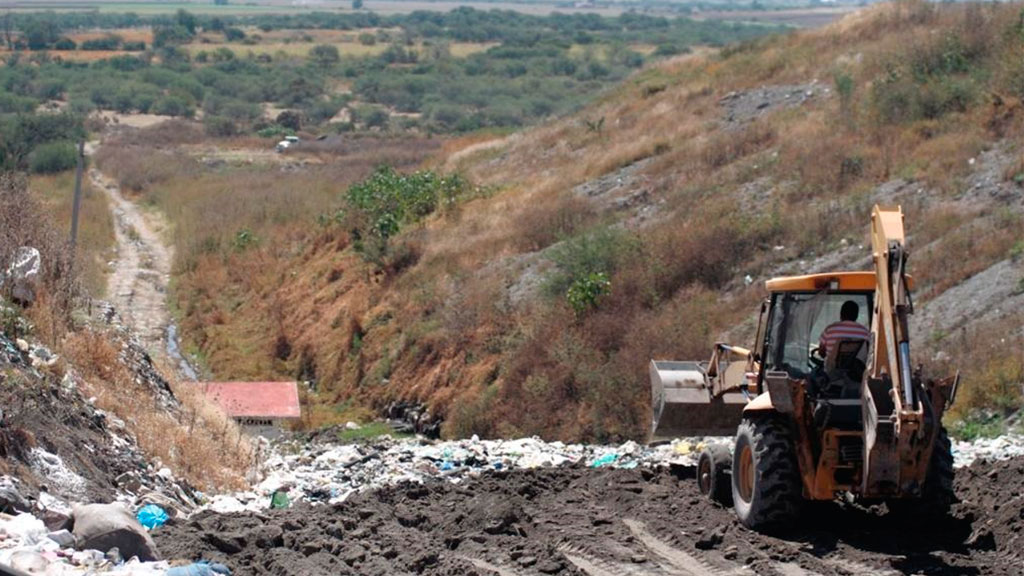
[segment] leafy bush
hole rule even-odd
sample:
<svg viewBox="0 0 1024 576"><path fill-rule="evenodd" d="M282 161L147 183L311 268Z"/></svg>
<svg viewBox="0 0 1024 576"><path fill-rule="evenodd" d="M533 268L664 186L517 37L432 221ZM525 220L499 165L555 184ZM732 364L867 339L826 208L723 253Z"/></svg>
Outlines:
<svg viewBox="0 0 1024 576"><path fill-rule="evenodd" d="M57 141L42 144L34 149L29 155L29 169L35 173L54 173L75 168L77 161L77 151L75 145L68 141Z"/></svg>
<svg viewBox="0 0 1024 576"><path fill-rule="evenodd" d="M153 114L184 117L191 117L194 111L191 105L183 98L171 95L168 95L161 98L154 103L152 110Z"/></svg>
<svg viewBox="0 0 1024 576"><path fill-rule="evenodd" d="M385 166L378 169L367 179L350 187L345 195L345 208L339 215L339 219L346 222L352 233L355 247L369 260L381 265L389 253L388 241L399 233L404 225L416 222L440 208L453 205L467 189L465 181L458 175L444 176L429 170L420 171L405 175Z"/></svg>
<svg viewBox="0 0 1024 576"><path fill-rule="evenodd" d="M599 298L611 292L611 282L605 272L596 272L574 280L567 291L566 296L567 300L577 317L580 317L588 311L597 307Z"/></svg>
<svg viewBox="0 0 1024 576"><path fill-rule="evenodd" d="M207 135L215 137L229 137L237 134L237 128L234 122L228 118L217 116L207 116L203 118L204 129Z"/></svg>
<svg viewBox="0 0 1024 576"><path fill-rule="evenodd" d="M545 285L546 291L553 296L559 296L569 293L575 285L578 291L586 286L596 286L591 280L607 279L618 267L628 254L635 252L638 246L637 240L619 229L604 227L568 240L554 246L549 250L548 258L555 263L556 267L546 280Z"/></svg>
<svg viewBox="0 0 1024 576"><path fill-rule="evenodd" d="M0 113L28 113L32 111L36 108L37 104L36 100L32 98L24 97L5 92L0 92Z"/></svg>
<svg viewBox="0 0 1024 576"><path fill-rule="evenodd" d="M106 51L111 50L118 50L121 46L123 40L120 36L114 35L107 35L106 37L84 40L79 47L83 50L91 51L100 50Z"/></svg>
<svg viewBox="0 0 1024 576"><path fill-rule="evenodd" d="M57 50L74 50L77 48L77 44L72 40L65 36L58 39L54 44L54 48Z"/></svg>
<svg viewBox="0 0 1024 576"><path fill-rule="evenodd" d="M246 38L245 32L239 28L234 27L224 28L223 34L224 33L225 40L231 42L240 41Z"/></svg>

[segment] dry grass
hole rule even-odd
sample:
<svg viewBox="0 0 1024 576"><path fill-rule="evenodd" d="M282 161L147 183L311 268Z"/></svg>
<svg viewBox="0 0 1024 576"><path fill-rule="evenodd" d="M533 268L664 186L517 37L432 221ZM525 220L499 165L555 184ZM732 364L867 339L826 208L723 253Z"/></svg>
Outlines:
<svg viewBox="0 0 1024 576"><path fill-rule="evenodd" d="M193 56L204 51L209 53L222 48L230 50L238 56L250 54L258 55L265 54L272 57L299 58L307 57L314 46L324 44L335 46L342 57L362 57L380 55L390 47L390 42L378 42L369 46L360 42L357 34L338 30L309 30L311 41L304 40L296 31L274 31L268 34L257 31L253 33L260 36L260 40L254 43L240 42L227 42L215 35L202 36L200 40L184 46ZM463 58L489 49L498 43L451 42L446 44L449 54L457 58ZM433 48L419 41L410 48L423 56Z"/></svg>
<svg viewBox="0 0 1024 576"><path fill-rule="evenodd" d="M718 52L705 51L647 67L581 113L490 143L488 135L450 141L437 164L461 169L473 181L498 192L409 229L402 238L423 251L418 263L396 276L381 276L350 251L347 231L315 224L317 214L335 208L337 195L369 168L349 150L323 150L324 164L285 174L263 167L217 172L189 165L143 188L144 197L170 214L179 247L176 296L187 334L218 375L270 378L312 374L319 391L311 400L317 424L332 420L332 404L380 409L396 398L424 401L448 418L446 434L539 435L568 439L613 439L642 436L646 421L646 363L651 354L702 359L715 338L748 318L761 293L741 281L746 273L759 280L788 259L811 259L834 250L841 239L863 239L872 202L877 184L904 176L938 191L920 202L905 196L913 236L914 268L924 300L1005 256L1021 224L997 213L954 214L947 201L985 142L1023 133L1021 116L980 96L949 104L942 98L970 73L936 74L929 83L900 86L933 109L894 118L880 102L901 94L876 91L892 67L932 66L946 36L955 35L976 67L1012 66L1013 45L1002 26L1017 19L1020 5L950 6L910 2L872 8L820 30L757 40ZM575 317L560 294L534 296L514 307L507 290L524 279L504 263L542 259L555 244L627 218L634 210L611 211L572 194L573 187L649 158L628 191L646 190L651 217L624 232L632 248L608 257L612 290L591 313ZM799 108L772 113L743 128L722 123L721 97L733 90L834 79L841 73L851 77L850 94L816 98ZM231 239L242 229L255 233L256 245L234 250ZM989 76L997 88L1010 74ZM416 154L401 156L409 167Z"/></svg>
<svg viewBox="0 0 1024 576"><path fill-rule="evenodd" d="M109 271L107 264L114 255L114 224L105 195L91 186L87 178L83 178L83 192L79 218L78 247L76 255L76 266L86 290L94 297L103 297L106 289L106 276ZM29 180L29 190L40 202L46 214L51 217L54 228L69 235L73 201L74 173L67 172L58 175L34 176Z"/></svg>
<svg viewBox="0 0 1024 576"><path fill-rule="evenodd" d="M35 303L28 309L27 314L36 325L39 336L50 345L56 345L66 330L81 290L68 245L67 237L54 228L49 217L37 198L28 193L28 185L23 176L11 173L2 173L0 177L0 262L10 262L21 247L34 247L39 251L41 267L40 280ZM11 283L6 283L0 296L10 298Z"/></svg>
<svg viewBox="0 0 1024 576"><path fill-rule="evenodd" d="M151 28L146 27L144 28L120 28L112 33L119 37L125 42L144 42L147 46L151 46L153 41L153 32ZM91 31L74 32L66 35L78 45L87 40L93 40L105 38L111 35L111 30L89 30Z"/></svg>
<svg viewBox="0 0 1024 576"><path fill-rule="evenodd" d="M71 335L65 345L64 350L84 380L84 393L95 397L97 406L123 420L141 448L150 457L157 458L174 472L202 490L238 489L245 485L245 477L252 463L253 448L234 423L217 407L203 396L183 387L173 387L181 405L181 413L177 418L160 407L157 397L151 388L137 381L134 374L119 358L119 345L100 332L85 331Z"/></svg>
<svg viewBox="0 0 1024 576"><path fill-rule="evenodd" d="M138 52L131 52L119 50L50 50L45 53L55 60L71 62L91 62L108 59L119 56L128 55L138 55ZM0 50L0 59L11 52L5 48Z"/></svg>

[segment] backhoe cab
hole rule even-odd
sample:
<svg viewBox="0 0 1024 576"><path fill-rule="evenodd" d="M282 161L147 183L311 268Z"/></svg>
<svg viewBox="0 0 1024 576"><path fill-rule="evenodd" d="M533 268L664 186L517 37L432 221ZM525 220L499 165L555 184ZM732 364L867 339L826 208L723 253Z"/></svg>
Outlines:
<svg viewBox="0 0 1024 576"><path fill-rule="evenodd" d="M732 454L719 445L702 452L697 469L701 493L722 502L731 499L741 522L754 529L793 519L804 500L831 500L844 492L866 501L887 501L893 509L909 502L920 511L943 513L952 500L952 457L949 441L940 423L943 412L954 399L958 376L937 381L926 380L919 369L911 369L907 317L912 311L911 278L906 275L902 210L875 207L871 218L875 271L819 274L768 280L754 350L716 343L710 363L651 363L654 437L714 432L730 426L737 437Z"/></svg>

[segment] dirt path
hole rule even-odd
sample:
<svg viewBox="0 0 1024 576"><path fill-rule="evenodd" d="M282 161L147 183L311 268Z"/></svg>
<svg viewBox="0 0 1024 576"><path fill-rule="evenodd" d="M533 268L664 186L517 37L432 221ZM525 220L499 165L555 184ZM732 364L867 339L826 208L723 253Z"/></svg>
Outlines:
<svg viewBox="0 0 1024 576"><path fill-rule="evenodd" d="M134 203L125 198L116 182L94 166L89 169L89 177L93 186L106 194L113 212L118 256L113 271L108 278L108 299L123 319L136 331L144 346L151 355L167 360L177 367L180 376L189 379L196 379L194 370L177 353L175 330L167 304L167 288L169 283L173 253L161 237L167 226L158 216L145 213ZM95 143L89 143L87 154L95 148Z"/></svg>
<svg viewBox="0 0 1024 576"><path fill-rule="evenodd" d="M692 468L670 471L593 469L582 467L491 472L457 486L442 480L403 484L354 495L341 504L241 514L202 513L187 520L174 521L152 533L163 554L170 559L206 558L226 563L237 576L278 575L396 574L534 576L546 574L604 576L739 576L743 575L830 576L909 574L1007 576L1020 573L1024 540L1024 499L1019 494L1024 458L1001 463L978 463L957 473L957 492L961 499L949 517L930 521L906 517L901 520L878 511L831 503L809 506L799 521L770 536L743 529L730 509L709 503L697 491Z"/></svg>

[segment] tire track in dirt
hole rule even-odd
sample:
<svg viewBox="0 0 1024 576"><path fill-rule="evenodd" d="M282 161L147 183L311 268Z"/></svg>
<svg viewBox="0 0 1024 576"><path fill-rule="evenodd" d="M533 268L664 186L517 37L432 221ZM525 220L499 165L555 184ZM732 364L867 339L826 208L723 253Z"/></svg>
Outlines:
<svg viewBox="0 0 1024 576"><path fill-rule="evenodd" d="M707 554L705 559L700 559L658 538L650 533L646 525L637 520L624 519L623 523L628 527L633 536L653 553L666 562L680 574L684 576L740 576L754 574L743 566L735 566L727 568L711 566Z"/></svg>
<svg viewBox="0 0 1024 576"><path fill-rule="evenodd" d="M463 556L459 558L471 564L477 568L482 570L486 570L496 574L499 576L523 576L523 575L507 568L493 564L482 559Z"/></svg>
<svg viewBox="0 0 1024 576"><path fill-rule="evenodd" d="M566 542L558 547L558 551L574 566L589 576L656 576L671 575L672 573L660 569L657 565L638 564L623 562L615 562L600 558L586 547Z"/></svg>
<svg viewBox="0 0 1024 576"><path fill-rule="evenodd" d="M160 235L168 226L156 215L144 213L136 204L125 197L117 183L94 166L89 169L88 176L93 187L103 192L107 197L114 217L117 257L108 280L107 293L108 299L121 317L138 335L143 345L152 356L170 361L182 378L197 380L195 371L181 356L176 354L177 344L173 335L175 331L167 303L167 289L169 284L173 252ZM86 153L91 155L97 143L88 143Z"/></svg>

